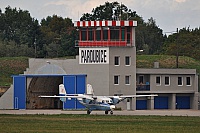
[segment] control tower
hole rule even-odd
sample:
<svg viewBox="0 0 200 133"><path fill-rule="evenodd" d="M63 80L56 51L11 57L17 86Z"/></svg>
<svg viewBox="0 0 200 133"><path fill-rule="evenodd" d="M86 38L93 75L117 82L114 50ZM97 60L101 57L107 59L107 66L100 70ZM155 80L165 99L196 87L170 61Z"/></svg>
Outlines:
<svg viewBox="0 0 200 133"><path fill-rule="evenodd" d="M95 95L136 95L136 58L135 35L135 28L137 25L137 21L112 21L106 20L104 21L76 21L74 24L79 34L78 40L75 41L75 46L79 48L79 69L87 73L87 79L89 83L93 85ZM128 103L121 103L120 107L127 109L135 110L136 100L134 99L128 99Z"/></svg>

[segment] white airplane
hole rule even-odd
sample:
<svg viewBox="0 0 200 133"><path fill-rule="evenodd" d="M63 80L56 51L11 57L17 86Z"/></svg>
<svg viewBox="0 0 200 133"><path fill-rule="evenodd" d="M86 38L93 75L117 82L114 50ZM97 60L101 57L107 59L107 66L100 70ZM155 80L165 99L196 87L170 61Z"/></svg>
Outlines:
<svg viewBox="0 0 200 133"><path fill-rule="evenodd" d="M59 87L59 96L53 95L55 96L40 96L38 97L45 98L60 98L61 101L65 102L67 97L69 101L70 100L72 99L70 98L74 98L78 100L81 104L87 108L87 114L89 114L94 110L100 110L105 111L105 115L106 113L107 115L110 110L110 114L113 114L113 110L114 110L116 106L115 105L124 100L127 98L140 97L159 96L157 95L131 95L113 96L95 96L91 85L89 83L87 86L87 94L68 94L67 95L66 90L63 84L60 84Z"/></svg>

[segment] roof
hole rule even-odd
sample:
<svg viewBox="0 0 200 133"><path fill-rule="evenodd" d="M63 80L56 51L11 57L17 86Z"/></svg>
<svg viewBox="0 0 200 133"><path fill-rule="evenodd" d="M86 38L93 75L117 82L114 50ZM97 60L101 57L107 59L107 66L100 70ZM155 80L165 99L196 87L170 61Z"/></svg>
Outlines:
<svg viewBox="0 0 200 133"><path fill-rule="evenodd" d="M111 26L115 27L114 26L116 27L119 26L128 26L130 27L137 26L137 21L130 20L124 21L126 20L114 21L108 20L105 20L101 21L75 21L74 23L74 27L96 27Z"/></svg>
<svg viewBox="0 0 200 133"><path fill-rule="evenodd" d="M66 74L66 72L60 67L54 64L47 63L47 64L41 67L35 71L35 74Z"/></svg>
<svg viewBox="0 0 200 133"><path fill-rule="evenodd" d="M195 75L197 74L196 69L179 69L181 68L177 69L173 69L159 68L148 68L150 69L146 68L136 68L136 73L139 74L184 74L188 75L192 74Z"/></svg>

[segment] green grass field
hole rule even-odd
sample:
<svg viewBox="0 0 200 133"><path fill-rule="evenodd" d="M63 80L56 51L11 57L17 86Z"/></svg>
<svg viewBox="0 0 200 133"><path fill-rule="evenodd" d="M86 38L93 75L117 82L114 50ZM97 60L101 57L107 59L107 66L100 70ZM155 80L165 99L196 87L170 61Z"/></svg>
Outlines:
<svg viewBox="0 0 200 133"><path fill-rule="evenodd" d="M173 132L182 133L195 133L200 132L200 117L185 117L163 116L118 116L112 115L114 116L108 115L67 115L61 114L63 115L0 115L0 132L4 133L9 132L37 132L41 133L46 132L52 132L84 133L92 132L95 133L105 133L103 132L112 133L121 133L119 132L128 133L166 133L175 133Z"/></svg>

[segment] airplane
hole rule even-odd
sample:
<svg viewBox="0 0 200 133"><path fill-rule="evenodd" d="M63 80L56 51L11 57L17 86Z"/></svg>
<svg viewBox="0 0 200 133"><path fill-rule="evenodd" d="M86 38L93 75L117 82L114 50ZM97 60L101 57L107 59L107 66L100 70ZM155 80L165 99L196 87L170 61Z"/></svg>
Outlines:
<svg viewBox="0 0 200 133"><path fill-rule="evenodd" d="M73 98L77 99L81 104L87 108L87 114L89 114L94 110L98 110L105 111L105 115L106 113L107 115L110 110L110 114L113 114L113 110L116 108L116 104L117 104L122 101L126 99L127 98L145 97L154 96L159 96L155 94L151 95L130 95L112 96L95 96L91 85L89 84L87 84L87 94L68 94L67 95L66 90L63 84L60 84L59 87L59 96L56 95L52 96L38 96L41 98L60 98L61 101L65 102L67 97L69 101L70 100Z"/></svg>

